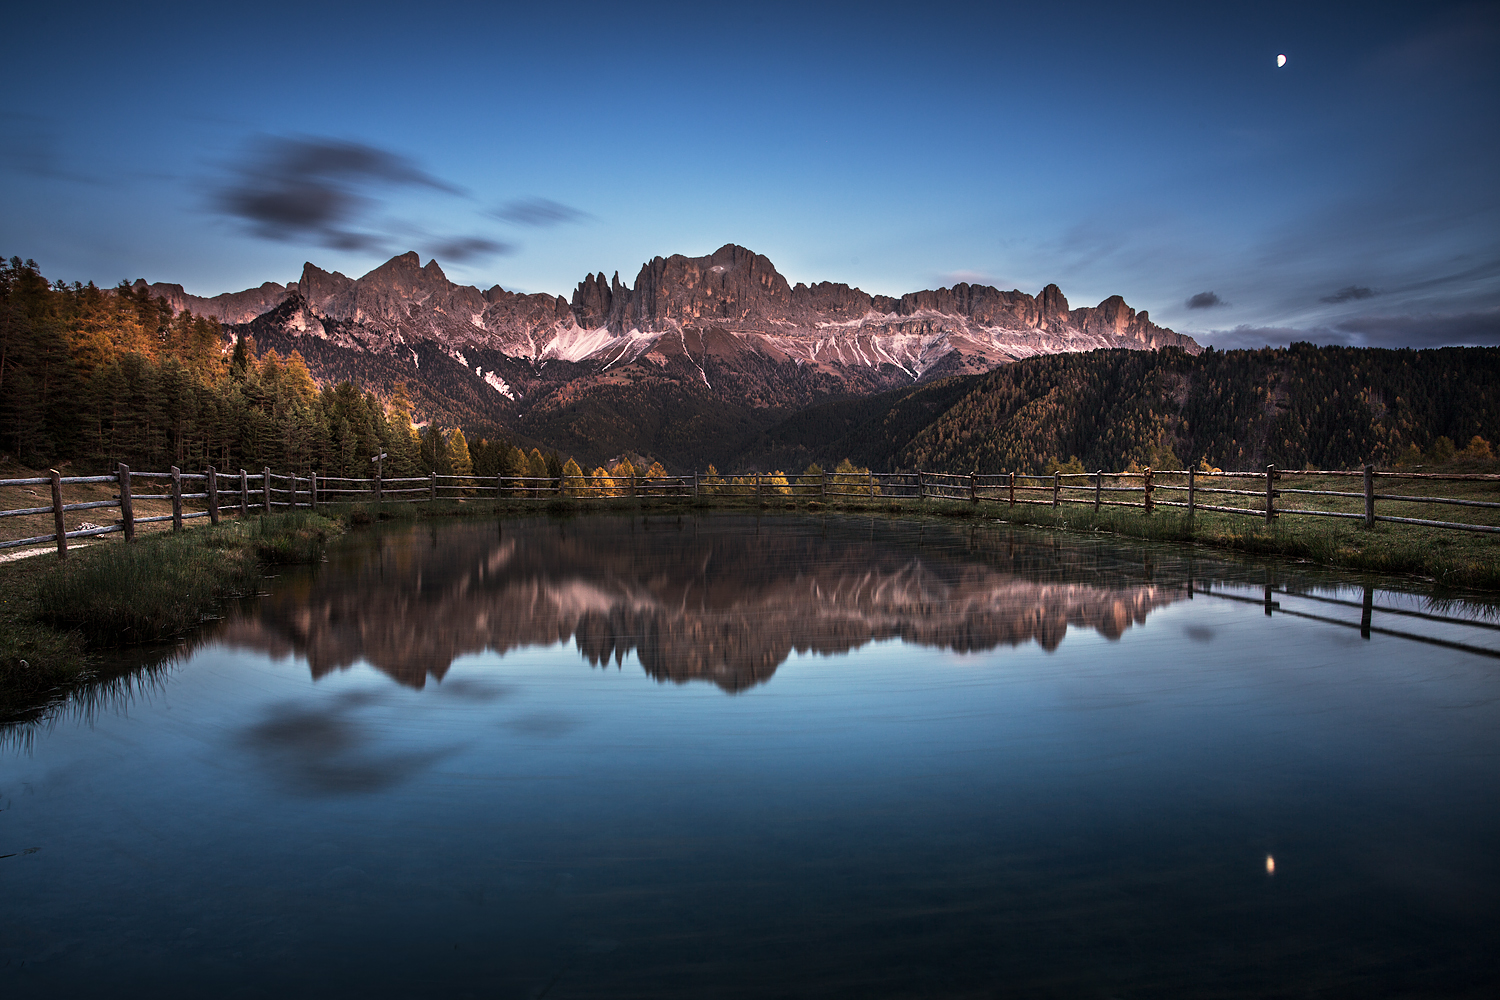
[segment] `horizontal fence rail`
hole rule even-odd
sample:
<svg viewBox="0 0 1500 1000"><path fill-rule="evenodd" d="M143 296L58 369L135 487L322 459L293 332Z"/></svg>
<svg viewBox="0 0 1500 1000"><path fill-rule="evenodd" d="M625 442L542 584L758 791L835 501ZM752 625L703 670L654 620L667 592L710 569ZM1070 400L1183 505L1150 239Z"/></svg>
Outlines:
<svg viewBox="0 0 1500 1000"><path fill-rule="evenodd" d="M1376 491L1377 481L1491 483L1500 491L1500 475L1380 472L1368 465L1360 470L1284 470L1269 466L1262 472L1202 472L1194 469L1050 474L905 472L840 472L796 475L755 473L741 475L605 476L440 475L365 478L276 474L269 468L223 473L211 467L201 472L135 472L122 463L112 475L65 477L51 469L48 476L0 480L0 486L50 486L51 504L0 510L0 518L53 515L53 532L0 542L0 549L55 543L59 558L66 558L69 539L119 533L132 542L137 525L170 521L177 532L186 520L206 517L216 525L227 511L265 513L277 508L317 510L323 504L357 501L426 502L484 496L524 500L737 497L765 501L852 498L965 501L1048 507L1134 508L1150 514L1158 507L1260 517L1268 526L1281 516L1307 516L1363 521L1368 528L1384 522L1490 534L1500 533L1500 526L1376 513L1378 504L1429 504L1484 510L1500 509L1500 501ZM1362 490L1305 489L1282 485L1299 477L1342 477L1361 480ZM99 509L119 509L119 523L65 528L65 514ZM113 499L64 503L63 486L114 484ZM1315 496L1362 502L1362 512L1289 506ZM136 516L135 501L170 501L171 514ZM149 489L167 492L134 492L138 480ZM202 510L183 510L184 501L202 505Z"/></svg>

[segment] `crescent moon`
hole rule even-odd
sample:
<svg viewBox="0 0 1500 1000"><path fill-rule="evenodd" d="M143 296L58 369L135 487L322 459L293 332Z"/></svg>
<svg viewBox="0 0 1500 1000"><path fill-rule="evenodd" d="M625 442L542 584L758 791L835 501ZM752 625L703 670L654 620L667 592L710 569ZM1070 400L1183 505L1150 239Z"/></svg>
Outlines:
<svg viewBox="0 0 1500 1000"><path fill-rule="evenodd" d="M1278 54L1276 58L1276 63L1278 68L1286 66L1287 61L1287 56L1284 54Z"/></svg>

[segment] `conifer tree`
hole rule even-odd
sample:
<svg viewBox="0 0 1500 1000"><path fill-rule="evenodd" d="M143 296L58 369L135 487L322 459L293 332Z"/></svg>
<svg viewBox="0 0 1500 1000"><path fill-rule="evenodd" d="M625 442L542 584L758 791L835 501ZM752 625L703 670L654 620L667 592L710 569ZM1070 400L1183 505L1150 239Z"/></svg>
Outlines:
<svg viewBox="0 0 1500 1000"><path fill-rule="evenodd" d="M597 466L590 477L589 485L592 495L602 497L608 497L620 495L615 483L604 466Z"/></svg>
<svg viewBox="0 0 1500 1000"><path fill-rule="evenodd" d="M546 460L538 448L533 448L528 458L527 475L531 481L526 484L534 494L552 489Z"/></svg>
<svg viewBox="0 0 1500 1000"><path fill-rule="evenodd" d="M509 476L514 477L510 483L512 493L516 495L523 495L526 485L520 477L529 476L529 462L525 453L519 446L512 446L509 451L508 459L504 471Z"/></svg>
<svg viewBox="0 0 1500 1000"><path fill-rule="evenodd" d="M562 489L565 494L569 496L579 497L588 495L588 482L576 460L570 456L562 467L560 474Z"/></svg>
<svg viewBox="0 0 1500 1000"><path fill-rule="evenodd" d="M466 439L461 428L455 427L447 436L447 461L452 475L461 477L455 484L467 494L472 494L473 481L469 478L473 471L472 460Z"/></svg>

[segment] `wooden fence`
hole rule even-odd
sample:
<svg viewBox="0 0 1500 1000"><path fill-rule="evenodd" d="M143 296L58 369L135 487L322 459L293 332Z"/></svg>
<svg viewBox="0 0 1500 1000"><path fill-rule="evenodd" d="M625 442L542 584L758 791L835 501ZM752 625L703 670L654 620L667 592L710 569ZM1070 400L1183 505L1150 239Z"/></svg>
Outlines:
<svg viewBox="0 0 1500 1000"><path fill-rule="evenodd" d="M178 532L186 519L207 517L216 525L226 513L268 512L277 507L318 509L321 504L347 502L426 502L489 494L525 500L548 500L563 496L585 499L732 497L774 499L874 498L964 501L1052 507L1135 508L1149 514L1159 507L1183 509L1189 516L1204 511L1263 518L1268 526L1281 516L1329 517L1362 521L1368 527L1387 522L1483 533L1500 533L1500 526L1378 514L1377 504L1421 503L1500 510L1497 501L1377 492L1380 481L1500 483L1500 475L1378 472L1369 464L1361 470L1281 470L1269 465L1263 473L1206 473L1190 470L1051 474L837 473L793 477L755 473L727 478L698 475L610 478L501 476L489 478L437 475L391 478L275 475L268 467L256 473L184 472L175 467L164 473L135 472L122 464L114 474L65 478L53 469L47 477L0 480L0 486L50 485L51 505L0 511L0 517L53 515L53 532L0 542L0 549L55 542L59 558L66 558L69 539L121 533L132 542L138 525L169 521ZM98 509L119 509L120 523L66 530L65 513ZM63 487L77 484L113 484L118 488L110 500L64 503ZM1288 486L1300 477L1354 478L1362 490L1305 489ZM1285 506L1305 496L1363 502L1360 512ZM137 518L133 504L146 500L171 502L171 513ZM165 493L137 493L137 487L167 489ZM184 511L184 501L203 508Z"/></svg>

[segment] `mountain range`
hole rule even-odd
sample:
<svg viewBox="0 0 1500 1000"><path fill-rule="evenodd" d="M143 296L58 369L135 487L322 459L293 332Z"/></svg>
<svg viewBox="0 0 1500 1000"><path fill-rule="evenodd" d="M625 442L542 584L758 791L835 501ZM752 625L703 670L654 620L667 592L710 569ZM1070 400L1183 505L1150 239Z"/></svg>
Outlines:
<svg viewBox="0 0 1500 1000"><path fill-rule="evenodd" d="M299 351L318 381L350 379L382 393L397 381L406 382L420 417L549 445L593 463L631 448L692 464L723 453L725 442L748 438L795 411L820 402L864 396L952 375L981 373L1024 357L1107 348L1202 350L1193 339L1159 326L1115 295L1092 307L1072 308L1056 284L1033 294L965 283L891 298L837 283L790 284L768 258L731 243L704 257L657 257L642 266L631 286L597 272L581 280L569 298L455 284L434 259L424 266L415 252L400 254L356 280L306 263L299 280L204 298L164 282L145 286L176 309L220 320L230 341L248 333L262 350Z"/></svg>

